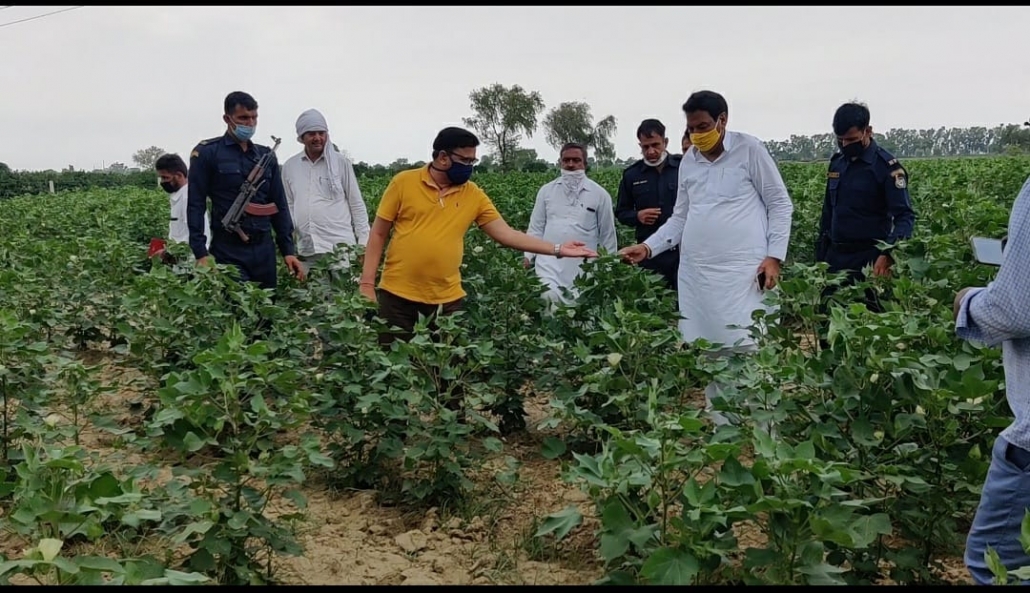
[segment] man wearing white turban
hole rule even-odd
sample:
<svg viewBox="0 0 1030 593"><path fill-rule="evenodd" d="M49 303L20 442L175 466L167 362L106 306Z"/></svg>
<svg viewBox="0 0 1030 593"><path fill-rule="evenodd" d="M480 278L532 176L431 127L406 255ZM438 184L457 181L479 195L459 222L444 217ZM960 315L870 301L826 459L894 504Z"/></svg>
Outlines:
<svg viewBox="0 0 1030 593"><path fill-rule="evenodd" d="M350 260L348 251L356 245L365 246L369 235L369 223L367 209L362 197L352 163L331 144L326 120L320 112L312 108L300 114L296 122L297 139L305 148L283 164L282 178L297 237L297 252L306 273L320 259L333 252L337 246L346 246L341 255L341 260L331 266L335 270L347 268Z"/></svg>

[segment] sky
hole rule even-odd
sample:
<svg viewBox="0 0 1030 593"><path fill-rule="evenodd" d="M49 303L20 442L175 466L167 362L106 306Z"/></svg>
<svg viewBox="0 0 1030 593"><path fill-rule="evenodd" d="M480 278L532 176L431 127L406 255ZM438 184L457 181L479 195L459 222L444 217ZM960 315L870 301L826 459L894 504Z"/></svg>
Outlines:
<svg viewBox="0 0 1030 593"><path fill-rule="evenodd" d="M769 140L829 132L834 110L842 103L857 98L870 106L873 129L987 126L1025 121L1030 115L1030 7L587 7L365 6L309 7L88 6L19 23L14 22L72 6L12 6L0 8L0 160L16 170L93 169L119 161L131 166L134 151L153 145L186 156L199 140L223 134L222 101L231 90L249 91L260 104L255 142L271 145L270 135L282 136L281 161L303 149L296 141L295 120L302 111L315 107L327 117L332 140L358 161L387 164L399 158L428 161L436 132L471 115L468 95L474 89L498 82L540 92L549 110L563 101L586 101L596 121L613 114L619 123L614 142L620 159L639 155L634 131L641 120L654 116L666 124L672 146L677 146L686 120L680 107L692 91L708 89L722 93L729 103L729 128ZM557 159L541 128L522 145L537 150L542 159Z"/></svg>

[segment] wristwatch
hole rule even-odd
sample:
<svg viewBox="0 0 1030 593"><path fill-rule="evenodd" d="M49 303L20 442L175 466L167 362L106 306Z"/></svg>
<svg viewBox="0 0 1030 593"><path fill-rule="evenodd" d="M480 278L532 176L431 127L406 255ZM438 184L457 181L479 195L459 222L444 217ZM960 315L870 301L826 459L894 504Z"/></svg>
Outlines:
<svg viewBox="0 0 1030 593"><path fill-rule="evenodd" d="M562 258L561 251L561 244L559 243L555 243L554 246L554 256L557 258Z"/></svg>

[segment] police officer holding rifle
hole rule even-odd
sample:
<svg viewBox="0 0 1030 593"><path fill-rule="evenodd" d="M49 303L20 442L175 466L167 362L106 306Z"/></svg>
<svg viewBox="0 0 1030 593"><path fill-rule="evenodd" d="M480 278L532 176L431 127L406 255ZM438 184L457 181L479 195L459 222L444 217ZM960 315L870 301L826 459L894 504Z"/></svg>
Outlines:
<svg viewBox="0 0 1030 593"><path fill-rule="evenodd" d="M234 265L239 271L242 280L255 282L264 289L275 289L277 285L276 245L289 271L303 281L305 273L295 251L292 222L285 196L278 162L274 152L280 141L274 138L276 147L271 148L250 142L256 128L258 104L251 95L236 90L225 97L223 118L228 128L223 136L201 141L191 153L189 172L187 215L190 245L199 265L207 264L210 255L219 263ZM208 197L212 203L211 229L203 228ZM205 233L207 229L212 233L209 249ZM273 244L272 230L276 236Z"/></svg>

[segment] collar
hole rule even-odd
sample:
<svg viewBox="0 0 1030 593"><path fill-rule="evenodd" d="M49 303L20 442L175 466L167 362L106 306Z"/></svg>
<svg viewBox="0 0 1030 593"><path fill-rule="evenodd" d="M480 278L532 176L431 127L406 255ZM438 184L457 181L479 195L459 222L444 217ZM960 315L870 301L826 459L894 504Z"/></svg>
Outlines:
<svg viewBox="0 0 1030 593"><path fill-rule="evenodd" d="M313 163L319 162L317 161L326 159L326 150L324 147L323 150L319 157L313 161L309 158L307 154L306 149L302 149L300 155L301 153L301 160Z"/></svg>
<svg viewBox="0 0 1030 593"><path fill-rule="evenodd" d="M235 146L239 148L238 142L226 131L222 138L222 145L228 145ZM248 140L248 145L252 148L255 146L252 141L253 140Z"/></svg>
<svg viewBox="0 0 1030 593"><path fill-rule="evenodd" d="M874 139L871 139L869 144L864 150L857 160L861 160L865 162L870 165L874 163L874 159L877 149L878 148Z"/></svg>

